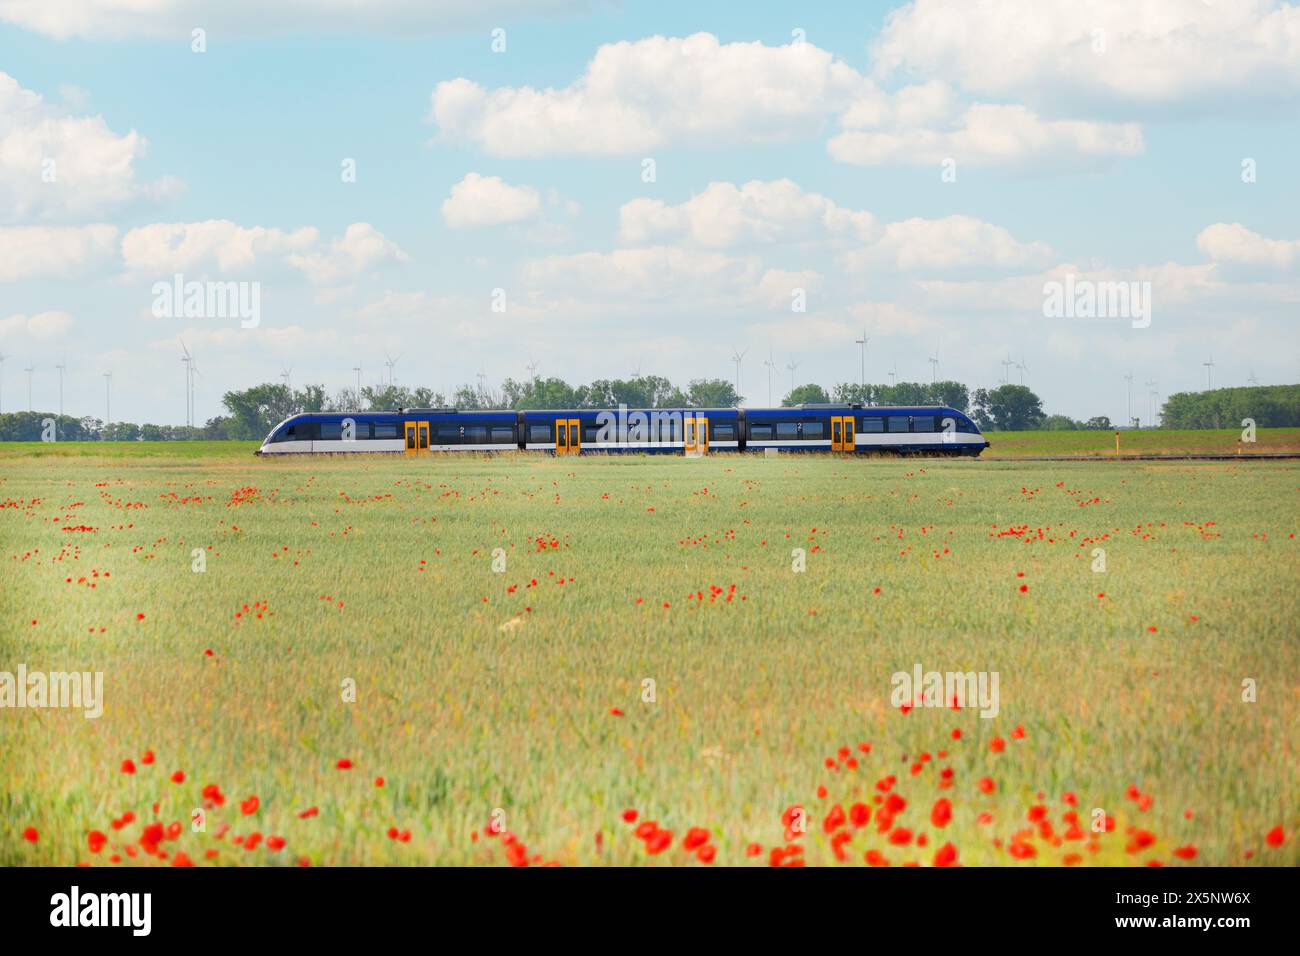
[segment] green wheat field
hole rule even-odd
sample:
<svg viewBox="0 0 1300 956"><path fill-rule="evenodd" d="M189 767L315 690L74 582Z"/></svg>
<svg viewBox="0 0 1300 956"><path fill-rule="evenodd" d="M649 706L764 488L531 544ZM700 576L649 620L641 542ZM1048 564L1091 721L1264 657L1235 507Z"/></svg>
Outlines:
<svg viewBox="0 0 1300 956"><path fill-rule="evenodd" d="M103 716L91 720L75 709L0 710L0 863L7 865L602 865L1297 865L1300 861L1299 462L1071 463L714 455L702 460L647 456L255 459L244 445L90 446L0 450L0 670L103 672ZM998 672L999 713L895 703L891 676L923 670Z"/></svg>

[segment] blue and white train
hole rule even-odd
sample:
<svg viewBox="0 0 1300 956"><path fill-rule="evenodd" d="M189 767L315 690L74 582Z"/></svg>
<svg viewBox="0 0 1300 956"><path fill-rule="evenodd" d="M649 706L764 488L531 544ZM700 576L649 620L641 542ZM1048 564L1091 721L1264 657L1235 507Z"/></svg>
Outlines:
<svg viewBox="0 0 1300 956"><path fill-rule="evenodd" d="M764 409L666 409L470 411L453 408L399 409L390 412L306 413L293 416L276 426L264 441L257 454L334 453L392 453L542 451L558 455L600 452L643 452L698 456L720 451L802 451L954 455L976 456L990 445L966 414L946 406L865 406L858 404L805 404L800 406Z"/></svg>

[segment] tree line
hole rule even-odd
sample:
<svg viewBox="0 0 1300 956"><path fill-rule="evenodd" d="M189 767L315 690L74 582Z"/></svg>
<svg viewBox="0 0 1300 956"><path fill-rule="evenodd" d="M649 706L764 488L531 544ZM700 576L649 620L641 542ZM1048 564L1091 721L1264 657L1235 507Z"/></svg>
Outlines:
<svg viewBox="0 0 1300 956"><path fill-rule="evenodd" d="M402 408L514 409L518 410L615 408L738 407L745 400L726 379L695 379L683 389L662 376L646 375L623 379L603 379L576 386L557 378L507 379L498 387L464 385L447 394L425 387L388 386L339 389L331 395L323 385L309 384L295 390L282 383L265 383L222 395L224 412L199 427L105 422L92 417L59 416L46 412L0 413L0 441L39 441L53 419L59 441L261 440L278 422L301 412L385 411ZM983 431L1112 429L1110 418L1101 415L1083 421L1046 413L1038 396L1026 386L1010 384L972 391L957 381L882 384L841 383L828 390L815 383L799 385L782 397L781 405L858 402L864 405L946 405L968 414ZM1246 417L1261 427L1300 426L1300 386L1256 386L1171 395L1163 404L1162 428L1238 428Z"/></svg>

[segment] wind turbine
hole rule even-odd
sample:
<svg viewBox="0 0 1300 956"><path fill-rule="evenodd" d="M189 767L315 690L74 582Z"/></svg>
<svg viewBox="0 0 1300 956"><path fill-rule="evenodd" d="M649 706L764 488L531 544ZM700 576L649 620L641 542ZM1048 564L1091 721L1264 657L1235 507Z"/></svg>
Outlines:
<svg viewBox="0 0 1300 956"><path fill-rule="evenodd" d="M769 357L764 363L768 370L768 395L769 399L768 404L770 408L772 404L772 373L777 367L770 350Z"/></svg>
<svg viewBox="0 0 1300 956"><path fill-rule="evenodd" d="M282 369L280 376L284 381L286 388L292 391L291 386L291 379L292 367L285 368L282 364Z"/></svg>
<svg viewBox="0 0 1300 956"><path fill-rule="evenodd" d="M1020 384L1024 386L1024 374L1027 369L1027 363L1026 365L1023 350L1021 360L1016 366L1020 374Z"/></svg>
<svg viewBox="0 0 1300 956"><path fill-rule="evenodd" d="M1013 360L1011 360L1008 352L1006 358L1000 363L1004 369L1002 383L1008 385L1010 384L1009 369L1015 364Z"/></svg>
<svg viewBox="0 0 1300 956"><path fill-rule="evenodd" d="M1156 426L1154 407L1155 398L1157 394L1156 389L1159 383L1155 381L1147 381L1145 384L1148 389L1149 415L1149 419L1152 427Z"/></svg>
<svg viewBox="0 0 1300 956"><path fill-rule="evenodd" d="M893 368L888 374L891 379L891 387L897 385L896 378L897 380L896 360L893 365Z"/></svg>
<svg viewBox="0 0 1300 956"><path fill-rule="evenodd" d="M530 379L535 383L537 379L537 375L538 363L530 357L530 361L526 366L527 369L530 375Z"/></svg>
<svg viewBox="0 0 1300 956"><path fill-rule="evenodd" d="M860 384L865 392L865 357L866 347L870 340L866 333L865 328L861 339L855 339L855 344L860 345Z"/></svg>
<svg viewBox="0 0 1300 956"><path fill-rule="evenodd" d="M357 400L359 406L361 393L361 382L362 368L360 364L352 369L356 373L357 381Z"/></svg>
<svg viewBox="0 0 1300 956"><path fill-rule="evenodd" d="M937 375L939 367L939 358L938 358L941 342L936 342L936 354L928 360L932 367L932 384L937 383Z"/></svg>
<svg viewBox="0 0 1300 956"><path fill-rule="evenodd" d="M110 370L102 374L106 382L106 413L105 426L111 425L111 383L113 374Z"/></svg>
<svg viewBox="0 0 1300 956"><path fill-rule="evenodd" d="M1212 370L1214 366L1213 358L1211 354L1210 360L1206 363L1202 363L1207 369L1207 390L1212 390Z"/></svg>
<svg viewBox="0 0 1300 956"><path fill-rule="evenodd" d="M55 366L59 373L59 416L63 418L64 412L64 375L66 368L65 361L61 361Z"/></svg>
<svg viewBox="0 0 1300 956"><path fill-rule="evenodd" d="M34 370L34 366L29 366L25 368L26 374L27 372L28 384L29 414L32 410L32 374Z"/></svg>
<svg viewBox="0 0 1300 956"><path fill-rule="evenodd" d="M792 361L785 367L790 371L791 377L791 393L793 394L795 387L795 372L797 368L802 362Z"/></svg>
<svg viewBox="0 0 1300 956"><path fill-rule="evenodd" d="M747 354L748 349L738 351L733 348L733 355L731 360L736 364L736 391L739 395L741 378L740 373L741 363L745 354Z"/></svg>
<svg viewBox="0 0 1300 956"><path fill-rule="evenodd" d="M395 386L395 366L402 356L400 355L396 358L390 357L386 351L386 364L389 374L389 387Z"/></svg>
<svg viewBox="0 0 1300 956"><path fill-rule="evenodd" d="M191 427L193 423L192 400L192 365L193 359L183 340L178 337L183 353L181 361L185 366L185 381L186 425Z"/></svg>
<svg viewBox="0 0 1300 956"><path fill-rule="evenodd" d="M1126 396L1127 422L1130 427L1133 423L1133 418L1131 412L1131 387L1134 375L1130 372L1124 376L1126 383Z"/></svg>
<svg viewBox="0 0 1300 956"><path fill-rule="evenodd" d="M1252 368L1250 371L1248 378L1248 384L1252 386L1258 386L1258 380L1254 373Z"/></svg>

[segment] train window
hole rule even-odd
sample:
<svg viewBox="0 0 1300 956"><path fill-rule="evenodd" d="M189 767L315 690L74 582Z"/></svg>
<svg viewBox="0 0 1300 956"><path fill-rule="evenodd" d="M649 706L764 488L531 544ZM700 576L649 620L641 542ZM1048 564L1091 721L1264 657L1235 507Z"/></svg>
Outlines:
<svg viewBox="0 0 1300 956"><path fill-rule="evenodd" d="M342 436L342 429L341 422L336 421L332 422L319 422L320 433L319 436L320 440L340 440Z"/></svg>
<svg viewBox="0 0 1300 956"><path fill-rule="evenodd" d="M471 445L479 445L487 443L487 425L470 425L462 426L462 434L464 443Z"/></svg>
<svg viewBox="0 0 1300 956"><path fill-rule="evenodd" d="M453 424L444 423L436 425L436 437L432 438L433 444L440 445L457 445L461 443L461 428Z"/></svg>
<svg viewBox="0 0 1300 956"><path fill-rule="evenodd" d="M601 428L599 425L592 423L585 423L581 425L581 443L587 445L594 445L598 444L598 438Z"/></svg>
<svg viewBox="0 0 1300 956"><path fill-rule="evenodd" d="M892 433L907 432L910 430L908 417L904 416L891 416L887 419L888 425L888 431Z"/></svg>
<svg viewBox="0 0 1300 956"><path fill-rule="evenodd" d="M774 426L770 423L751 422L749 427L750 431L749 439L752 441L758 441L771 440L774 436Z"/></svg>
<svg viewBox="0 0 1300 956"><path fill-rule="evenodd" d="M813 440L824 438L824 423L821 421L807 421L803 423L803 438Z"/></svg>
<svg viewBox="0 0 1300 956"><path fill-rule="evenodd" d="M551 425L547 424L543 425L535 424L529 425L528 438L528 443L540 443L549 444L553 442L554 438Z"/></svg>
<svg viewBox="0 0 1300 956"><path fill-rule="evenodd" d="M736 430L734 425L729 423L711 424L710 431L710 439L716 441L732 441L736 440Z"/></svg>
<svg viewBox="0 0 1300 956"><path fill-rule="evenodd" d="M934 416L915 416L913 419L913 432L923 432L927 433L936 431L935 425L936 421Z"/></svg>
<svg viewBox="0 0 1300 956"><path fill-rule="evenodd" d="M863 417L858 424L858 431L866 433L879 433L884 431L884 419L876 417Z"/></svg>
<svg viewBox="0 0 1300 956"><path fill-rule="evenodd" d="M514 427L509 425L492 425L490 428L490 443L497 444L514 444L516 441Z"/></svg>
<svg viewBox="0 0 1300 956"><path fill-rule="evenodd" d="M783 422L776 423L776 436L778 439L789 440L798 438L798 422Z"/></svg>
<svg viewBox="0 0 1300 956"><path fill-rule="evenodd" d="M398 437L398 425L394 422L375 422L373 425L373 439L394 439ZM359 423L358 430L361 427Z"/></svg>

